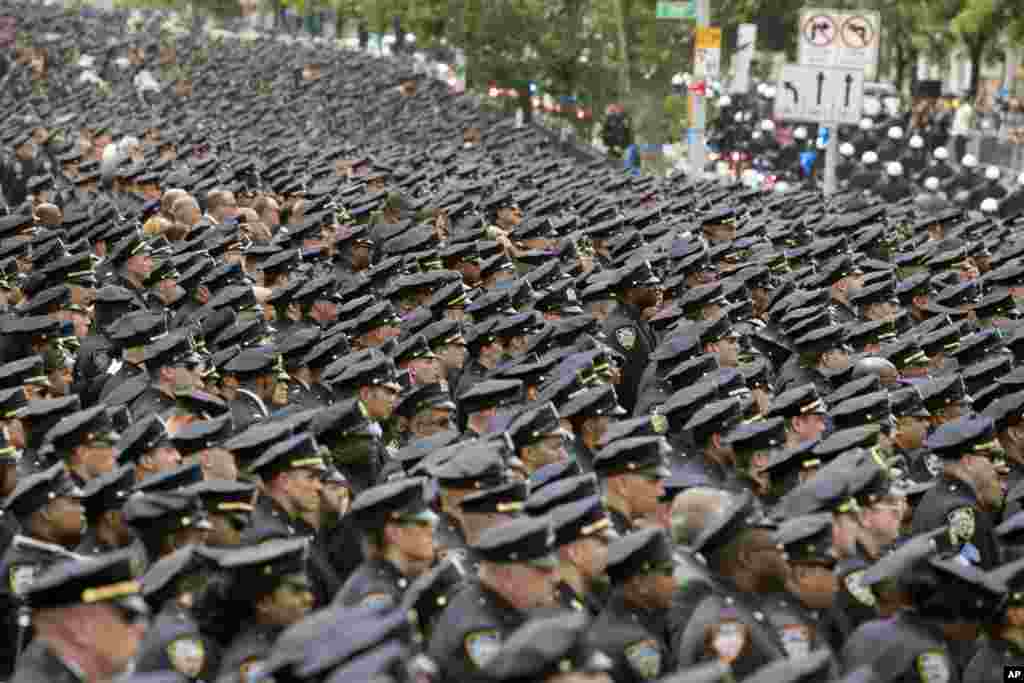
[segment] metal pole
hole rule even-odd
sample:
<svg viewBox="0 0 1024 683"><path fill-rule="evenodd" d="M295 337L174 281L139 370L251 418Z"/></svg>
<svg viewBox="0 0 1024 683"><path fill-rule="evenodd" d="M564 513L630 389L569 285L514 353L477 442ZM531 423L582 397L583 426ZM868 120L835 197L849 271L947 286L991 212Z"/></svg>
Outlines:
<svg viewBox="0 0 1024 683"><path fill-rule="evenodd" d="M826 148L826 163L825 170L824 189L826 196L830 196L836 193L837 189L837 179L836 174L838 150L838 144L837 125L833 123L823 124L828 126L829 133L829 137Z"/></svg>
<svg viewBox="0 0 1024 683"><path fill-rule="evenodd" d="M703 171L706 161L705 139L706 119L704 95L690 94L690 101L692 114L688 136L689 157L692 176L699 176ZM710 18L709 0L696 0L696 26L698 31L708 27ZM702 59L699 63L695 60L694 78L698 83L706 81L705 66Z"/></svg>

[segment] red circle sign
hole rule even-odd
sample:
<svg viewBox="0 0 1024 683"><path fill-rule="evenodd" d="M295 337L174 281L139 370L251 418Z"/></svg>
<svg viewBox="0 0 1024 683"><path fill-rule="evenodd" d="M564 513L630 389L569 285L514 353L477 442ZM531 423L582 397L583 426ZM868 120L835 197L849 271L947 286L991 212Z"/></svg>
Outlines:
<svg viewBox="0 0 1024 683"><path fill-rule="evenodd" d="M825 47L831 44L834 40L836 36L836 27L833 18L827 15L817 15L809 18L804 24L802 28L803 37L805 41L817 47Z"/></svg>

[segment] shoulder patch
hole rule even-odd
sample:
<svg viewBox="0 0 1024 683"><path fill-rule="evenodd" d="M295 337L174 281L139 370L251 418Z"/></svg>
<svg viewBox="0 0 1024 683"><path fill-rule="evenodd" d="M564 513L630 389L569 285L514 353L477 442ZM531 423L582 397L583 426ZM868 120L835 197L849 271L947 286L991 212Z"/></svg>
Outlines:
<svg viewBox="0 0 1024 683"><path fill-rule="evenodd" d="M38 571L38 567L32 564L20 564L9 567L9 588L11 593L16 596L20 596L24 595L34 582Z"/></svg>
<svg viewBox="0 0 1024 683"><path fill-rule="evenodd" d="M940 650L930 650L919 655L916 659L915 665L922 683L948 683L951 678L951 667L946 653Z"/></svg>
<svg viewBox="0 0 1024 683"><path fill-rule="evenodd" d="M811 634L809 628L801 624L788 624L783 626L779 631L779 635L787 655L791 658L802 658L810 655L811 645Z"/></svg>
<svg viewBox="0 0 1024 683"><path fill-rule="evenodd" d="M241 663L239 670L240 676L240 683L255 683L263 679L264 660L259 658L250 658Z"/></svg>
<svg viewBox="0 0 1024 683"><path fill-rule="evenodd" d="M969 507L960 507L950 512L947 516L947 520L949 524L949 534L952 545L957 546L970 542L973 539L975 531L975 514L973 509Z"/></svg>
<svg viewBox="0 0 1024 683"><path fill-rule="evenodd" d="M626 647L624 653L628 662L635 673L643 680L652 680L660 677L662 653L657 643L652 639L646 639L634 643Z"/></svg>
<svg viewBox="0 0 1024 683"><path fill-rule="evenodd" d="M363 598L359 603L360 607L369 607L379 609L389 609L394 606L394 600L391 594L384 593L370 593Z"/></svg>
<svg viewBox="0 0 1024 683"><path fill-rule="evenodd" d="M168 659L175 670L190 678L197 678L205 665L205 647L202 641L198 638L190 636L176 638L168 644L167 649Z"/></svg>
<svg viewBox="0 0 1024 683"><path fill-rule="evenodd" d="M734 663L743 651L747 640L747 634L746 625L734 620L720 622L712 627L712 635L710 641L710 645L719 660L725 663Z"/></svg>
<svg viewBox="0 0 1024 683"><path fill-rule="evenodd" d="M471 632L464 637L464 647L468 657L478 669L483 669L500 650L502 642L500 633L494 629L489 629Z"/></svg>
<svg viewBox="0 0 1024 683"><path fill-rule="evenodd" d="M618 328L615 332L615 337L622 347L627 350L632 350L636 344L637 334L635 329L629 326L627 326Z"/></svg>
<svg viewBox="0 0 1024 683"><path fill-rule="evenodd" d="M861 580L865 570L859 570L848 573L844 579L844 583L847 590L860 604L869 607L877 607L877 601L871 589L863 585Z"/></svg>

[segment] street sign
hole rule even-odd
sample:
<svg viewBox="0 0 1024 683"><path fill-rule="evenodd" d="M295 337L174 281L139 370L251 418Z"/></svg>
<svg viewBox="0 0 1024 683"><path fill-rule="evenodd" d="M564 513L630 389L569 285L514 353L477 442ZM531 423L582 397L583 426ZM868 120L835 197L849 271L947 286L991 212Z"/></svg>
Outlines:
<svg viewBox="0 0 1024 683"><path fill-rule="evenodd" d="M750 67L754 52L756 48L757 24L740 24L737 30L737 36L736 47L732 62L734 71L730 89L730 93L746 93L750 87Z"/></svg>
<svg viewBox="0 0 1024 683"><path fill-rule="evenodd" d="M783 66L775 100L775 113L777 118L790 121L855 124L861 119L864 75L862 69L844 69L788 64Z"/></svg>
<svg viewBox="0 0 1024 683"><path fill-rule="evenodd" d="M694 0L658 0L656 7L656 18L661 19L696 19L696 4Z"/></svg>
<svg viewBox="0 0 1024 683"><path fill-rule="evenodd" d="M880 15L875 11L842 11L831 9L808 8L801 11L799 27L799 64L827 67L858 68L877 68L880 32Z"/></svg>
<svg viewBox="0 0 1024 683"><path fill-rule="evenodd" d="M720 76L721 64L721 29L717 27L698 27L696 38L694 59L697 65L703 65L703 73L706 78L716 79Z"/></svg>

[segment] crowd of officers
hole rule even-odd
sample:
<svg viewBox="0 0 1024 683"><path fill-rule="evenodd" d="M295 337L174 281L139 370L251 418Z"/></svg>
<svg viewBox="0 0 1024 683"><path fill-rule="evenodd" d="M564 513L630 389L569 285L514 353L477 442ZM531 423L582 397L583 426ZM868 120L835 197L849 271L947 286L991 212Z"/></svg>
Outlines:
<svg viewBox="0 0 1024 683"><path fill-rule="evenodd" d="M938 116L922 117L901 106L898 97L887 97L855 125L838 125L836 176L839 189L874 197L890 204L913 198L922 211L933 213L956 207L1006 218L1024 211L1024 174L1008 179L1003 169L994 165L983 166L975 154L966 152L966 137L949 135L948 123ZM762 87L756 97L723 95L718 100L719 117L711 140L719 152L711 157L745 179L758 168L777 177L779 186L816 187L824 182L827 137L817 125L775 122L770 108L777 94L772 86Z"/></svg>
<svg viewBox="0 0 1024 683"><path fill-rule="evenodd" d="M77 78L80 60L51 61L43 82L2 93L6 215L0 218L0 544L0 677L19 683L80 681L349 682L919 681L923 683L990 682L1024 657L1024 336L1015 302L1024 293L1024 247L1018 219L956 209L929 214L911 201L809 191L779 195L706 181L637 177L556 157L542 137L449 94L444 83L414 78L404 63L327 49L265 43L204 45L203 65L145 101L134 96L132 67L199 48L150 30L122 42L118 14L90 18L18 5L20 26L116 64L102 86ZM107 146L134 137L107 180L97 170Z"/></svg>

